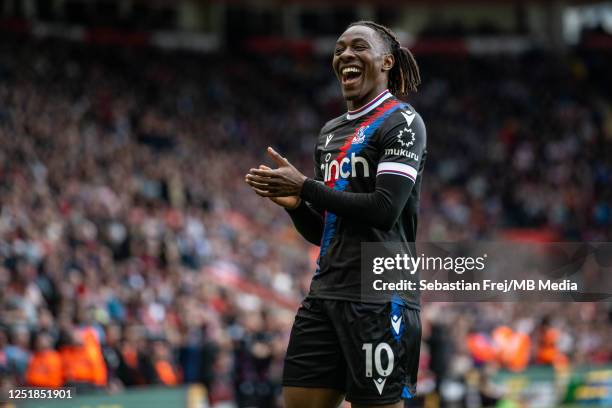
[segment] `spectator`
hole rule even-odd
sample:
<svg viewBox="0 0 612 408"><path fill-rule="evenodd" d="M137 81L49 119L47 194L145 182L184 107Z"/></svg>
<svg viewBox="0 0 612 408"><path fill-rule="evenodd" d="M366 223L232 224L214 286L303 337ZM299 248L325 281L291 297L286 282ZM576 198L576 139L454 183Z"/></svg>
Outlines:
<svg viewBox="0 0 612 408"><path fill-rule="evenodd" d="M75 328L72 328L64 332L64 337L62 344L59 348L59 352L62 363L62 370L64 374L64 379L67 386L73 386L77 388L77 391L88 391L96 388L103 374L100 371L99 363L97 360L96 352L92 349L91 339L88 338L89 334L81 331Z"/></svg>
<svg viewBox="0 0 612 408"><path fill-rule="evenodd" d="M31 357L30 344L30 334L28 330L25 326L19 325L12 330L9 344L5 346L4 351L6 358L6 365L8 366L8 370L18 378L22 379L27 369Z"/></svg>
<svg viewBox="0 0 612 408"><path fill-rule="evenodd" d="M34 352L30 360L25 376L25 381L27 385L36 387L51 388L58 388L62 386L64 381L60 354L54 349L51 336L45 332L41 332L36 335L35 342Z"/></svg>
<svg viewBox="0 0 612 408"><path fill-rule="evenodd" d="M159 339L152 342L152 358L156 376L156 382L169 386L174 386L178 384L180 380L179 374L171 357L169 348L167 344Z"/></svg>

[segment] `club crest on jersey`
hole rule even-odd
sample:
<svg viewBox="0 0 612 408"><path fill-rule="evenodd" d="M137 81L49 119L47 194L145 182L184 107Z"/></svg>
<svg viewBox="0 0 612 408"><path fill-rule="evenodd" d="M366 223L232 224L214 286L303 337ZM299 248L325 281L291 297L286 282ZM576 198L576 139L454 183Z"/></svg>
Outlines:
<svg viewBox="0 0 612 408"><path fill-rule="evenodd" d="M368 126L362 127L359 128L356 135L354 136L352 140L352 144L362 144L365 139L365 131L368 129L369 125Z"/></svg>

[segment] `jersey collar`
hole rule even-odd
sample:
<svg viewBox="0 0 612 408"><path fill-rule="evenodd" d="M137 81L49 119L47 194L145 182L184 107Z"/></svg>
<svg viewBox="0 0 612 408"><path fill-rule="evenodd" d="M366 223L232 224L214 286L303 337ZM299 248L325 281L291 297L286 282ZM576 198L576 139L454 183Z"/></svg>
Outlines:
<svg viewBox="0 0 612 408"><path fill-rule="evenodd" d="M388 89L385 90L368 103L360 108L352 111L348 111L346 115L346 119L350 120L358 118L368 113L377 107L383 102L387 99L391 97L392 95Z"/></svg>

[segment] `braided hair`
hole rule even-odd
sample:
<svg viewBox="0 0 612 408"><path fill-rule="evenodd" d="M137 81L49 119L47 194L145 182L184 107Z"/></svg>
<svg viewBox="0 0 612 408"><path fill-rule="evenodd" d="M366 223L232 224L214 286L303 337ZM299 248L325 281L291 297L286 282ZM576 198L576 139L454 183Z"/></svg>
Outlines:
<svg viewBox="0 0 612 408"><path fill-rule="evenodd" d="M413 55L408 49L401 46L396 34L390 29L384 26L371 21L359 21L350 24L348 28L355 26L365 26L370 28L377 32L380 37L384 41L395 60L395 63L389 72L388 88L391 93L397 96L403 96L411 92L416 92L418 86L421 82L419 68Z"/></svg>

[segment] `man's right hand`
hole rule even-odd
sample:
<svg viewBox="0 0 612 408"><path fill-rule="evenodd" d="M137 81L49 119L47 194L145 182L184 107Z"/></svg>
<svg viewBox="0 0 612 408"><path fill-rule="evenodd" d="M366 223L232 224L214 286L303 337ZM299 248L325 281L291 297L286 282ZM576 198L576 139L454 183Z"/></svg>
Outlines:
<svg viewBox="0 0 612 408"><path fill-rule="evenodd" d="M301 202L301 198L298 196L288 196L286 197L269 197L270 200L278 205L290 210L297 208ZM259 168L263 170L269 170L272 169L264 165L260 165Z"/></svg>

